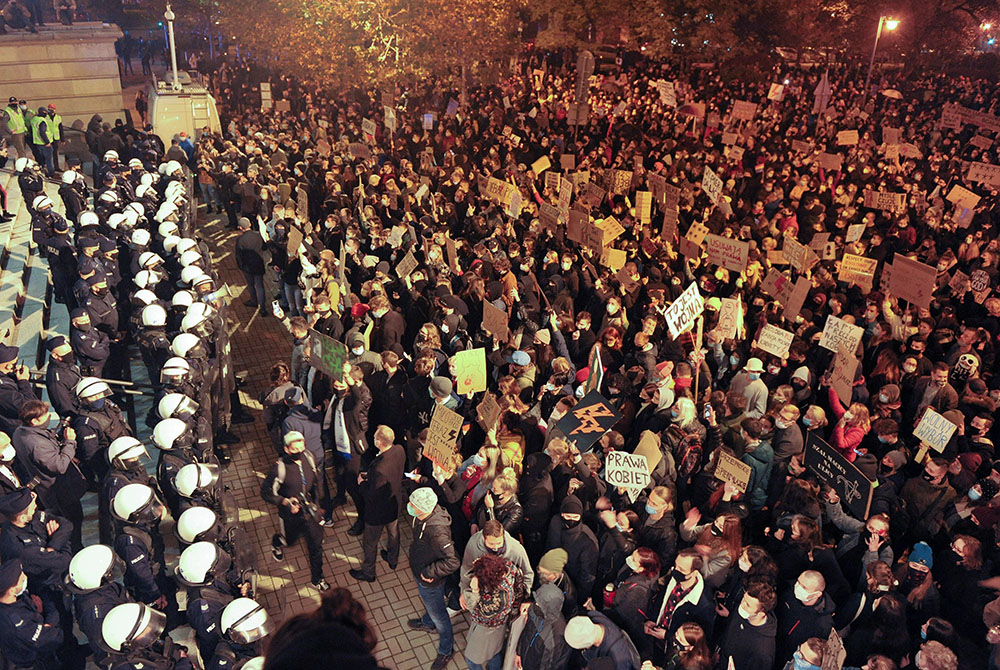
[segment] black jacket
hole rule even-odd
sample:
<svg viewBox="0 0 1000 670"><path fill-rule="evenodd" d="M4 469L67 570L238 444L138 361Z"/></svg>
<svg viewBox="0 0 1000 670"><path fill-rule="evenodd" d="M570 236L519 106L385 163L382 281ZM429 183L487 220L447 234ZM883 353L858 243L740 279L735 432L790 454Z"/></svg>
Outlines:
<svg viewBox="0 0 1000 670"><path fill-rule="evenodd" d="M413 540L410 547L409 558L412 573L417 582L426 586L437 586L446 577L457 571L461 565L450 533L451 517L441 506L436 506L430 515L422 520L412 517ZM427 582L424 578L432 580Z"/></svg>
<svg viewBox="0 0 1000 670"><path fill-rule="evenodd" d="M793 591L788 591L777 605L779 646L778 644L778 659L790 659L792 654L801 643L812 637L827 639L832 628L835 607L831 598L824 593L813 606L806 606L795 597Z"/></svg>
<svg viewBox="0 0 1000 670"><path fill-rule="evenodd" d="M265 275L265 246L264 241L258 230L250 229L241 234L236 243L235 252L235 259L238 267L242 272L252 275Z"/></svg>
<svg viewBox="0 0 1000 670"><path fill-rule="evenodd" d="M405 450L397 444L378 454L368 466L360 487L364 502L364 524L381 525L397 520L400 506L402 482L406 461Z"/></svg>
<svg viewBox="0 0 1000 670"><path fill-rule="evenodd" d="M591 596L596 578L599 550L599 546L593 531L582 522L573 528L567 529L562 526L563 519L559 514L551 519L548 532L547 549L562 548L567 551L568 561L564 570L578 588L577 599L580 606Z"/></svg>
<svg viewBox="0 0 1000 670"><path fill-rule="evenodd" d="M729 660L733 659L733 670L764 670L772 667L775 656L775 639L777 631L777 620L773 613L768 614L765 623L760 626L753 626L737 612L733 612L722 642L718 669L725 670L729 667Z"/></svg>

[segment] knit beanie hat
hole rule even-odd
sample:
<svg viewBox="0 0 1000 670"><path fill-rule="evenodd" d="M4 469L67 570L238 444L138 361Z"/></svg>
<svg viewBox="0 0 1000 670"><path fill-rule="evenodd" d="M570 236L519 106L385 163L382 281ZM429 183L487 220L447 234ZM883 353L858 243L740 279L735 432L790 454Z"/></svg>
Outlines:
<svg viewBox="0 0 1000 670"><path fill-rule="evenodd" d="M566 550L561 548L556 548L545 553L542 557L539 563L539 568L551 573L556 574L562 573L568 561L568 554Z"/></svg>
<svg viewBox="0 0 1000 670"><path fill-rule="evenodd" d="M560 508L560 513L577 514L583 514L583 507L579 498L574 495L569 495L563 501Z"/></svg>

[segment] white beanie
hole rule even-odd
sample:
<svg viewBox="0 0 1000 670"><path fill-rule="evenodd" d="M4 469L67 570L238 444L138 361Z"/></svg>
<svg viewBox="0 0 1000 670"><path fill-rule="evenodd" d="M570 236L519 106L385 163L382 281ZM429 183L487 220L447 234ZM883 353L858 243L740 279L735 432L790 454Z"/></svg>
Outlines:
<svg viewBox="0 0 1000 670"><path fill-rule="evenodd" d="M593 646L599 631L598 626L588 616L575 616L566 624L564 635L566 643L574 649L581 650L586 649Z"/></svg>
<svg viewBox="0 0 1000 670"><path fill-rule="evenodd" d="M429 513L434 509L438 501L438 497L434 490L429 487L422 487L417 489L410 495L409 502L416 510L422 513Z"/></svg>

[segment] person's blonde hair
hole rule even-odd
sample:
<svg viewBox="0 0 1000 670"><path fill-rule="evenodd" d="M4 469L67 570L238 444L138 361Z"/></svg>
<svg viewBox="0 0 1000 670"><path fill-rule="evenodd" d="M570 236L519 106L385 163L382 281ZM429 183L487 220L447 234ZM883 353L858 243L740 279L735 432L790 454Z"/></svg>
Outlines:
<svg viewBox="0 0 1000 670"><path fill-rule="evenodd" d="M822 407L815 405L810 405L805 412L805 417L809 418L811 422L809 428L814 429L822 428L828 425L828 422L825 411Z"/></svg>
<svg viewBox="0 0 1000 670"><path fill-rule="evenodd" d="M560 438L554 438L548 442L547 447L552 462L553 468L562 464L571 465L571 451L569 443L565 440Z"/></svg>
<svg viewBox="0 0 1000 670"><path fill-rule="evenodd" d="M503 493L512 495L516 494L518 486L518 475L515 469L511 467L505 467L502 472L497 477L494 481L494 484L498 485Z"/></svg>
<svg viewBox="0 0 1000 670"><path fill-rule="evenodd" d="M852 415L851 421L847 421L848 425L861 427L865 432L869 431L871 426L870 421L870 417L868 407L863 404L855 402L851 404L848 410Z"/></svg>

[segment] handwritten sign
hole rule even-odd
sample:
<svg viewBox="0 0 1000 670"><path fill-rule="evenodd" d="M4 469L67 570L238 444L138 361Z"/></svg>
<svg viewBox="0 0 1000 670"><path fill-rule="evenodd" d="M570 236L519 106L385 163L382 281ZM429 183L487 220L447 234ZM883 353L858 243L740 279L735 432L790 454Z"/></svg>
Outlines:
<svg viewBox="0 0 1000 670"><path fill-rule="evenodd" d="M309 361L312 366L336 381L343 381L344 364L347 360L347 349L345 344L334 339L323 333L309 329Z"/></svg>
<svg viewBox="0 0 1000 670"><path fill-rule="evenodd" d="M866 228L866 226L863 222L858 224L851 224L848 228L845 239L845 242L849 243L859 241L863 235Z"/></svg>
<svg viewBox="0 0 1000 670"><path fill-rule="evenodd" d="M782 304L787 304L789 298L793 287L788 277L780 271L775 268L770 268L761 285L761 290L765 293L773 297Z"/></svg>
<svg viewBox="0 0 1000 670"><path fill-rule="evenodd" d="M757 346L764 351L780 358L787 358L790 345L794 338L794 333L786 331L772 324L769 323L764 325L757 339Z"/></svg>
<svg viewBox="0 0 1000 670"><path fill-rule="evenodd" d="M375 136L376 130L376 125L373 119L364 118L362 121L362 132L366 137L367 141L373 141Z"/></svg>
<svg viewBox="0 0 1000 670"><path fill-rule="evenodd" d="M767 98L773 101L781 101L783 98L784 88L784 84L772 83L770 86Z"/></svg>
<svg viewBox="0 0 1000 670"><path fill-rule="evenodd" d="M493 393L487 392L477 407L477 416L482 427L487 431L495 425L501 414L501 409Z"/></svg>
<svg viewBox="0 0 1000 670"><path fill-rule="evenodd" d="M731 115L734 120L744 120L749 121L753 119L757 111L757 105L751 102L736 100L733 104Z"/></svg>
<svg viewBox="0 0 1000 670"><path fill-rule="evenodd" d="M856 519L867 520L873 490L872 482L854 465L829 444L816 435L816 431L809 431L804 457L804 465L826 483L832 487L848 510Z"/></svg>
<svg viewBox="0 0 1000 670"><path fill-rule="evenodd" d="M608 216L597 225L604 233L602 243L604 245L610 244L627 230L612 216Z"/></svg>
<svg viewBox="0 0 1000 670"><path fill-rule="evenodd" d="M454 458L456 451L456 445L464 420L462 416L441 404L436 404L428 430L426 443L423 449L423 455L447 472L454 471Z"/></svg>
<svg viewBox="0 0 1000 670"><path fill-rule="evenodd" d="M859 362L853 351L842 345L837 351L831 375L832 380L831 385L837 394L840 400L845 406L850 404L853 396L853 387L856 373Z"/></svg>
<svg viewBox="0 0 1000 670"><path fill-rule="evenodd" d="M536 175L540 175L551 167L551 162L548 156L543 156L532 163L531 168L532 172Z"/></svg>
<svg viewBox="0 0 1000 670"><path fill-rule="evenodd" d="M719 313L719 319L717 328L721 336L725 339L734 339L738 337L743 328L741 303L739 297L735 298L722 298Z"/></svg>
<svg viewBox="0 0 1000 670"><path fill-rule="evenodd" d="M639 492L649 486L651 480L646 457L642 455L620 451L612 451L607 454L604 480L612 486L619 487L623 489Z"/></svg>
<svg viewBox="0 0 1000 670"><path fill-rule="evenodd" d="M616 425L623 416L597 390L588 392L555 426L583 452L588 449L608 431Z"/></svg>
<svg viewBox="0 0 1000 670"><path fill-rule="evenodd" d="M702 183L702 188L705 193L714 204L718 205L722 196L723 182L715 173L711 168L705 165Z"/></svg>
<svg viewBox="0 0 1000 670"><path fill-rule="evenodd" d="M864 286L871 287L874 278L874 274L878 263L877 259L869 258L863 256L845 253L841 261L838 276L838 280L848 283L852 282Z"/></svg>
<svg viewBox="0 0 1000 670"><path fill-rule="evenodd" d="M832 352L837 352L840 347L844 346L851 352L856 351L865 330L831 314L827 318L819 345Z"/></svg>
<svg viewBox="0 0 1000 670"><path fill-rule="evenodd" d="M859 141L859 135L857 130L845 130L837 132L837 144L841 146L846 146L857 145Z"/></svg>
<svg viewBox="0 0 1000 670"><path fill-rule="evenodd" d="M929 308L936 281L936 268L896 253L892 265L891 277L889 285L889 292L896 297L913 303L921 307Z"/></svg>
<svg viewBox="0 0 1000 670"><path fill-rule="evenodd" d="M970 289L977 292L986 290L990 285L990 276L985 270L974 270L970 276Z"/></svg>
<svg viewBox="0 0 1000 670"><path fill-rule="evenodd" d="M1000 166L982 162L973 162L968 169L967 180L982 183L992 186L1000 186Z"/></svg>
<svg viewBox="0 0 1000 670"><path fill-rule="evenodd" d="M396 271L398 277L405 280L417 267L418 263L411 250L407 252L407 253L397 266Z"/></svg>
<svg viewBox="0 0 1000 670"><path fill-rule="evenodd" d="M508 322L508 314L494 305L484 298L483 307L483 317L482 328L489 334L502 341L507 339L509 335Z"/></svg>
<svg viewBox="0 0 1000 670"><path fill-rule="evenodd" d="M487 390L486 363L485 348L477 348L458 352L454 355L456 390L460 396Z"/></svg>
<svg viewBox="0 0 1000 670"><path fill-rule="evenodd" d="M749 251L749 242L724 237L708 233L706 237L707 243L708 261L713 264L721 266L733 272L742 273L746 268Z"/></svg>
<svg viewBox="0 0 1000 670"><path fill-rule="evenodd" d="M944 451L957 428L955 424L949 421L928 406L914 431L914 436L940 453Z"/></svg>
<svg viewBox="0 0 1000 670"><path fill-rule="evenodd" d="M705 239L709 232L709 228L698 222L694 222L690 227L685 237L693 244L700 246Z"/></svg>
<svg viewBox="0 0 1000 670"><path fill-rule="evenodd" d="M696 318L701 315L704 308L704 303L696 282L692 282L688 287L666 310L663 315L667 323L671 336L674 340L682 333L692 326Z"/></svg>
<svg viewBox="0 0 1000 670"><path fill-rule="evenodd" d="M636 212L638 220L644 225L650 223L651 219L652 203L653 199L651 191L638 191L636 194Z"/></svg>
<svg viewBox="0 0 1000 670"><path fill-rule="evenodd" d="M752 469L750 465L744 463L734 456L719 449L717 462L714 475L716 479L725 482L730 482L737 488L740 493L745 493L749 484L752 473Z"/></svg>
<svg viewBox="0 0 1000 670"><path fill-rule="evenodd" d="M816 161L819 166L826 170L838 171L842 169L843 159L841 155L824 152L817 156Z"/></svg>
<svg viewBox="0 0 1000 670"><path fill-rule="evenodd" d="M811 282L808 277L800 276L796 281L785 303L784 309L782 313L783 318L790 321L796 318L800 312L811 288Z"/></svg>
<svg viewBox="0 0 1000 670"><path fill-rule="evenodd" d="M815 252L811 249L790 236L786 236L782 250L785 257L793 267L801 272L805 272L811 269L815 264L819 262L819 258Z"/></svg>

